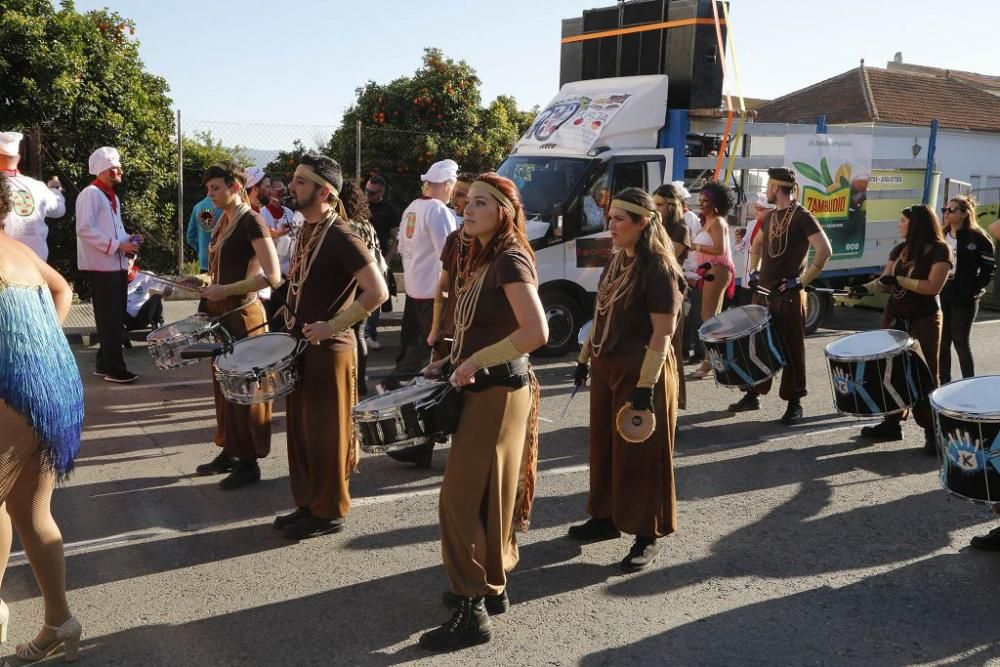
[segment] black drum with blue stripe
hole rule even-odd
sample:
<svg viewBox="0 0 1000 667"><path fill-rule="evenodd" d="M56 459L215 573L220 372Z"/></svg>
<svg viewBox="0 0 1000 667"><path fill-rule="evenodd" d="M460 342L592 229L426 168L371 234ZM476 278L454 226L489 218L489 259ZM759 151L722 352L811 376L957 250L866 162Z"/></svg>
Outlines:
<svg viewBox="0 0 1000 667"><path fill-rule="evenodd" d="M717 384L732 387L750 387L765 381L777 374L785 364L780 342L772 325L769 312L764 306L748 305L727 310L706 321L699 329L698 334L706 349L706 356L713 370Z"/></svg>
<svg viewBox="0 0 1000 667"><path fill-rule="evenodd" d="M991 506L996 510L1000 505L1000 375L967 378L950 383L932 392L930 398L939 450L941 457L940 482L946 490L967 500Z"/></svg>
<svg viewBox="0 0 1000 667"><path fill-rule="evenodd" d="M879 416L901 413L915 406L917 402L927 397L932 388L929 369L917 350L916 342L907 333L896 330L876 330L846 336L827 345L825 354L828 361L835 407L840 414L864 417Z"/></svg>

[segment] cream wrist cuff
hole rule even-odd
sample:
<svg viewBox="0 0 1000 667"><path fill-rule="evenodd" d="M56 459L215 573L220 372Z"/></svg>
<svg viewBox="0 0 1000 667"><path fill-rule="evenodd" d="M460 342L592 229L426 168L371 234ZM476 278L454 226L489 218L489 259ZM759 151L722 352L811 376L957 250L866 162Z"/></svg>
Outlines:
<svg viewBox="0 0 1000 667"><path fill-rule="evenodd" d="M636 386L642 388L649 388L654 387L660 378L666 359L666 351L660 352L647 347L645 353L640 371L639 379Z"/></svg>
<svg viewBox="0 0 1000 667"><path fill-rule="evenodd" d="M521 357L525 354L518 350L509 336L499 342L485 348L479 350L469 357L480 369L498 365L509 362Z"/></svg>

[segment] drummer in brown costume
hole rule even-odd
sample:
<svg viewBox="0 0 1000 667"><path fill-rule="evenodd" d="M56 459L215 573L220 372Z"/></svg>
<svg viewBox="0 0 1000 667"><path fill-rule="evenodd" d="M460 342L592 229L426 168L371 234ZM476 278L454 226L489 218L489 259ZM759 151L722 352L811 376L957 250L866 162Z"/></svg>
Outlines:
<svg viewBox="0 0 1000 667"><path fill-rule="evenodd" d="M690 231L684 220L684 201L674 184L663 184L653 192L653 200L668 236L678 264L682 267L691 251L692 245ZM686 410L686 384L682 364L683 352L685 317L682 307L672 340L678 375L678 407Z"/></svg>
<svg viewBox="0 0 1000 667"><path fill-rule="evenodd" d="M526 236L525 218L517 187L509 180L492 173L480 175L470 188L463 227L473 240L471 250L455 279L455 338L449 358L430 364L424 373L435 377L449 364L457 366L448 379L454 386L466 388L460 422L453 437L439 499L443 560L450 584L443 600L456 609L451 621L421 636L419 645L430 650L448 650L490 641L491 629L489 614L503 613L508 607L507 575L519 561L514 529L527 527L533 493L537 450L538 386L526 355L546 342L548 330L537 290L537 276L533 254Z"/></svg>
<svg viewBox="0 0 1000 667"><path fill-rule="evenodd" d="M301 539L341 531L350 506L348 478L358 459L351 412L358 395L355 381L356 341L352 326L363 321L388 298L388 288L364 240L350 226L338 197L343 181L340 164L328 157L306 154L300 161L289 187L293 206L305 217L289 272L289 286L285 316L289 331L301 324L303 336L310 342L300 358L301 384L287 397L287 439L290 483L297 510L276 518L274 525L290 539Z"/></svg>
<svg viewBox="0 0 1000 667"><path fill-rule="evenodd" d="M202 311L211 316L225 315L221 324L235 340L266 333L266 326L251 333L247 332L265 323L266 316L263 306L255 297L255 292L265 287L277 287L281 280L280 267L272 240L265 221L251 210L244 187L245 175L243 169L234 163L212 165L205 173L204 181L210 200L224 212L213 232L209 250L211 284L202 291ZM232 471L220 484L220 489L231 490L260 480L258 460L269 455L271 434L271 401L245 406L227 402L213 373L214 400L217 420L215 442L223 450L209 463L197 467L198 475L211 475Z"/></svg>
<svg viewBox="0 0 1000 667"><path fill-rule="evenodd" d="M946 281L954 259L944 237L935 213L924 204L905 208L900 217L899 232L904 241L892 249L889 261L882 275L874 281L852 289L852 295L859 296L879 292L889 292L889 297L882 316L881 328L905 331L917 341L930 373L928 392L938 386L938 364L942 327L942 319L938 297ZM878 441L899 440L903 437L901 424L904 414L887 415L880 424L862 428L861 435ZM925 430L924 450L933 455L937 450L931 411L926 398L918 402L914 409L915 421Z"/></svg>
<svg viewBox="0 0 1000 667"><path fill-rule="evenodd" d="M750 277L749 286L755 289L758 285L772 292L771 297L756 293L752 299L755 304L767 306L781 344L786 364L782 371L779 396L788 403L780 422L786 425L797 424L803 417L800 400L807 395L805 356L805 323L807 298L804 288L818 277L832 254L830 242L816 218L791 196L796 187L794 171L786 168L768 169L767 201L777 206L764 220L751 248L749 264ZM747 389L743 399L729 406L730 411L737 412L760 409L759 396L769 393L772 385L772 378ZM815 251L812 263L806 268L806 260L810 247Z"/></svg>
<svg viewBox="0 0 1000 667"><path fill-rule="evenodd" d="M659 552L657 539L673 533L677 527L676 496L672 461L676 421L678 377L671 341L681 311L685 281L651 197L637 188L626 188L612 200L609 212L609 228L615 251L599 282L593 327L579 357L575 382L582 385L591 371L590 416L590 490L587 509L592 518L569 529L569 537L591 542L620 537L620 531L635 535L635 541L620 565L627 571L638 571L652 564ZM640 435L621 429L618 416L630 406L633 411L652 412L656 427Z"/></svg>

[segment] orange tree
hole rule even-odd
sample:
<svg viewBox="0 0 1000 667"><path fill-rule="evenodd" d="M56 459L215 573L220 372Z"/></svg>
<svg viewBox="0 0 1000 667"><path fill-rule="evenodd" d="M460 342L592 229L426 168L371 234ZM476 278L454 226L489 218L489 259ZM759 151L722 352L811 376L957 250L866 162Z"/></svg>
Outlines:
<svg viewBox="0 0 1000 667"><path fill-rule="evenodd" d="M356 123L360 120L362 127L361 174L381 173L397 186L390 190L396 205L404 205L419 193L419 177L434 161L450 158L458 162L462 171L483 171L495 168L530 124L533 114L518 111L514 98L502 95L484 108L481 103L480 80L473 68L463 61L448 60L439 49L426 49L421 67L411 76L401 77L386 84L371 81L357 90L357 100L345 113L338 128L322 151L336 158L344 167L345 174L354 174L356 169ZM292 155L283 155L275 162L287 161Z"/></svg>

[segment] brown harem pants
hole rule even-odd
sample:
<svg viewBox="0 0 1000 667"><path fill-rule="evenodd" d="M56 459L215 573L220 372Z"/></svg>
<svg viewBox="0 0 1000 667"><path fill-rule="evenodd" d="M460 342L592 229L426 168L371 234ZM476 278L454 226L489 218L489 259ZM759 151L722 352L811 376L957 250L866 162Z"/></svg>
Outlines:
<svg viewBox="0 0 1000 667"><path fill-rule="evenodd" d="M513 525L515 505L532 400L530 387L513 388L497 386L478 392L466 391L457 432L453 436L440 494L439 510L443 560L452 593L465 597L500 594L506 588L506 574L516 566L519 556ZM480 543L485 532L485 544Z"/></svg>
<svg viewBox="0 0 1000 667"><path fill-rule="evenodd" d="M272 401L250 405L240 405L226 401L216 380L213 367L212 378L217 424L215 440L216 445L224 448L227 453L242 460L254 460L268 456L270 449ZM263 306L258 299L244 308L226 317L222 324L235 340L266 334L266 326L248 335L247 331L265 322L266 314ZM204 301L204 311L211 316L220 315L238 306L243 297L233 297L219 301Z"/></svg>
<svg viewBox="0 0 1000 667"><path fill-rule="evenodd" d="M676 493L672 460L676 422L677 398L677 375L674 354L671 347L660 379L654 390L654 409L656 427L651 437L642 443L632 444L621 438L615 425L616 413L625 404L638 381L644 350L626 354L596 357L592 360L590 404L591 419L590 440L590 489L587 511L594 518L611 518L618 529L630 534L647 537L662 537L677 530Z"/></svg>
<svg viewBox="0 0 1000 667"><path fill-rule="evenodd" d="M771 299L759 294L755 294L752 303L768 307L786 364L782 370L779 391L780 399L787 401L798 400L807 395L806 378L805 346L804 341L807 297L804 290L799 290L785 298L792 298L792 303L776 298ZM768 394L772 386L773 377L748 390L756 395Z"/></svg>
<svg viewBox="0 0 1000 667"><path fill-rule="evenodd" d="M355 375L355 350L333 351L329 347L308 345L300 360L301 385L287 397L287 440L289 471L292 493L296 507L307 508L314 516L325 519L339 519L346 516L350 507L349 483L348 479L354 459L354 433L351 410L356 400Z"/></svg>
<svg viewBox="0 0 1000 667"><path fill-rule="evenodd" d="M942 316L940 311L928 316L909 320L907 329L903 329L906 323L897 321L884 310L881 322L882 328L891 328L905 330L919 343L922 355L930 371L931 381L931 390L939 385L939 356L942 331ZM917 424L926 430L933 430L933 418L928 399L924 399L918 402L913 410L914 418ZM906 417L905 413L887 416L887 420L901 421Z"/></svg>
<svg viewBox="0 0 1000 667"><path fill-rule="evenodd" d="M686 385L683 362L684 354L684 329L685 317L682 311L678 316L676 327L671 339L678 379L677 384L678 409L686 409Z"/></svg>

